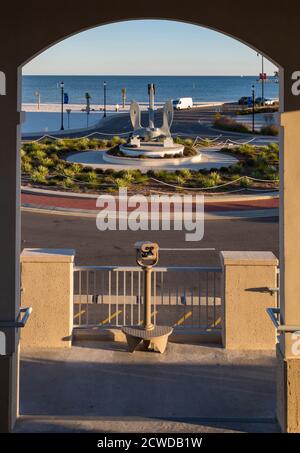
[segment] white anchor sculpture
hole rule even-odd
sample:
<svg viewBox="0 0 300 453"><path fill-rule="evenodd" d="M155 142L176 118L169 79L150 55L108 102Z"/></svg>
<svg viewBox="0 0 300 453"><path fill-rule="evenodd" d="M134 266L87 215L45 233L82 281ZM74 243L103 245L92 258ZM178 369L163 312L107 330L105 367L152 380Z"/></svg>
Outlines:
<svg viewBox="0 0 300 453"><path fill-rule="evenodd" d="M156 128L154 124L154 97L155 91L154 84L149 84L148 88L149 94L149 127L142 127L141 122L141 112L140 107L138 103L134 101L131 103L130 112L130 116L133 129L132 137L136 139L141 139L146 142L152 141L159 138L164 138L171 139L171 134L170 130L173 120L173 106L171 101L167 101L164 105L163 110L163 123L160 128Z"/></svg>

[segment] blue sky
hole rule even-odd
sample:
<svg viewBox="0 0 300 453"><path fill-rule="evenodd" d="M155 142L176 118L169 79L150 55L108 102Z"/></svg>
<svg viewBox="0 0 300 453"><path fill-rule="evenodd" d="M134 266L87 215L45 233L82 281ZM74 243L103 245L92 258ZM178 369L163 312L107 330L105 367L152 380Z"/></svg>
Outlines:
<svg viewBox="0 0 300 453"><path fill-rule="evenodd" d="M183 23L168 21L144 20L118 23L99 27L80 33L65 40L47 50L26 65L23 69L23 74L102 75L257 75L260 71L261 60L257 56L256 52L238 41L222 34L208 29ZM266 62L265 69L269 74L273 74L276 68L271 62Z"/></svg>

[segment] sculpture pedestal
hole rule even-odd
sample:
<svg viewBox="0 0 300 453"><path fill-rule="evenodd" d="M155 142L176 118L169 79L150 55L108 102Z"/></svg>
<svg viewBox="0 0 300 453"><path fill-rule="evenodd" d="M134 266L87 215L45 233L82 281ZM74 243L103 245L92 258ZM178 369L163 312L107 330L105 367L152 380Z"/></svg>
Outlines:
<svg viewBox="0 0 300 453"><path fill-rule="evenodd" d="M168 342L168 338L173 331L173 328L168 326L155 326L152 330L147 330L143 327L123 327L122 329L123 333L125 333L127 341L129 352L134 352L140 343L143 341L145 349L151 349L150 346L152 344L154 350L158 350L159 353L164 353Z"/></svg>
<svg viewBox="0 0 300 453"><path fill-rule="evenodd" d="M184 149L184 145L177 144L173 144L169 143L172 146L167 146L168 142L166 144L159 142L154 142L148 141L150 142L140 142L140 146L136 148L129 146L125 144L124 145L120 145L119 149L127 156L132 156L137 157L143 155L143 157L155 158L156 157L163 157L167 155L174 156L179 154L183 156Z"/></svg>

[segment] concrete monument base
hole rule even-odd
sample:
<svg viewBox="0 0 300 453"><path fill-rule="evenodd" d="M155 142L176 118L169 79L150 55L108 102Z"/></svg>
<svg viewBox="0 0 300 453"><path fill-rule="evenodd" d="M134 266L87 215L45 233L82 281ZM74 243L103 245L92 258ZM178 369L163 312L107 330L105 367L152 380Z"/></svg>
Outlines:
<svg viewBox="0 0 300 453"><path fill-rule="evenodd" d="M134 326L132 327L123 327L122 331L126 336L128 347L129 352L134 352L140 343L143 342L145 350L152 349L161 353L165 352L167 346L168 338L173 332L173 328L168 326L153 326L154 329L148 330L143 327Z"/></svg>
<svg viewBox="0 0 300 453"><path fill-rule="evenodd" d="M181 154L183 157L184 145L174 144L170 146L165 146L164 142L151 142L141 142L139 147L135 148L127 145L120 145L120 150L127 156L134 156L132 157L142 156L152 158L159 157L163 157L167 155L174 156L172 155Z"/></svg>

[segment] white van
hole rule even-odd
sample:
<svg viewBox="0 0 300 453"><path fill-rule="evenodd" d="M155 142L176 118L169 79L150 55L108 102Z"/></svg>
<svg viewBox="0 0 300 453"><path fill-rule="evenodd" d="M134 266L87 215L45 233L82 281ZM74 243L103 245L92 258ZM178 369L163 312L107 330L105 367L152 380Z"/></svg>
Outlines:
<svg viewBox="0 0 300 453"><path fill-rule="evenodd" d="M176 110L187 109L191 109L193 106L193 99L191 98L179 98L172 101L173 105L173 108Z"/></svg>

